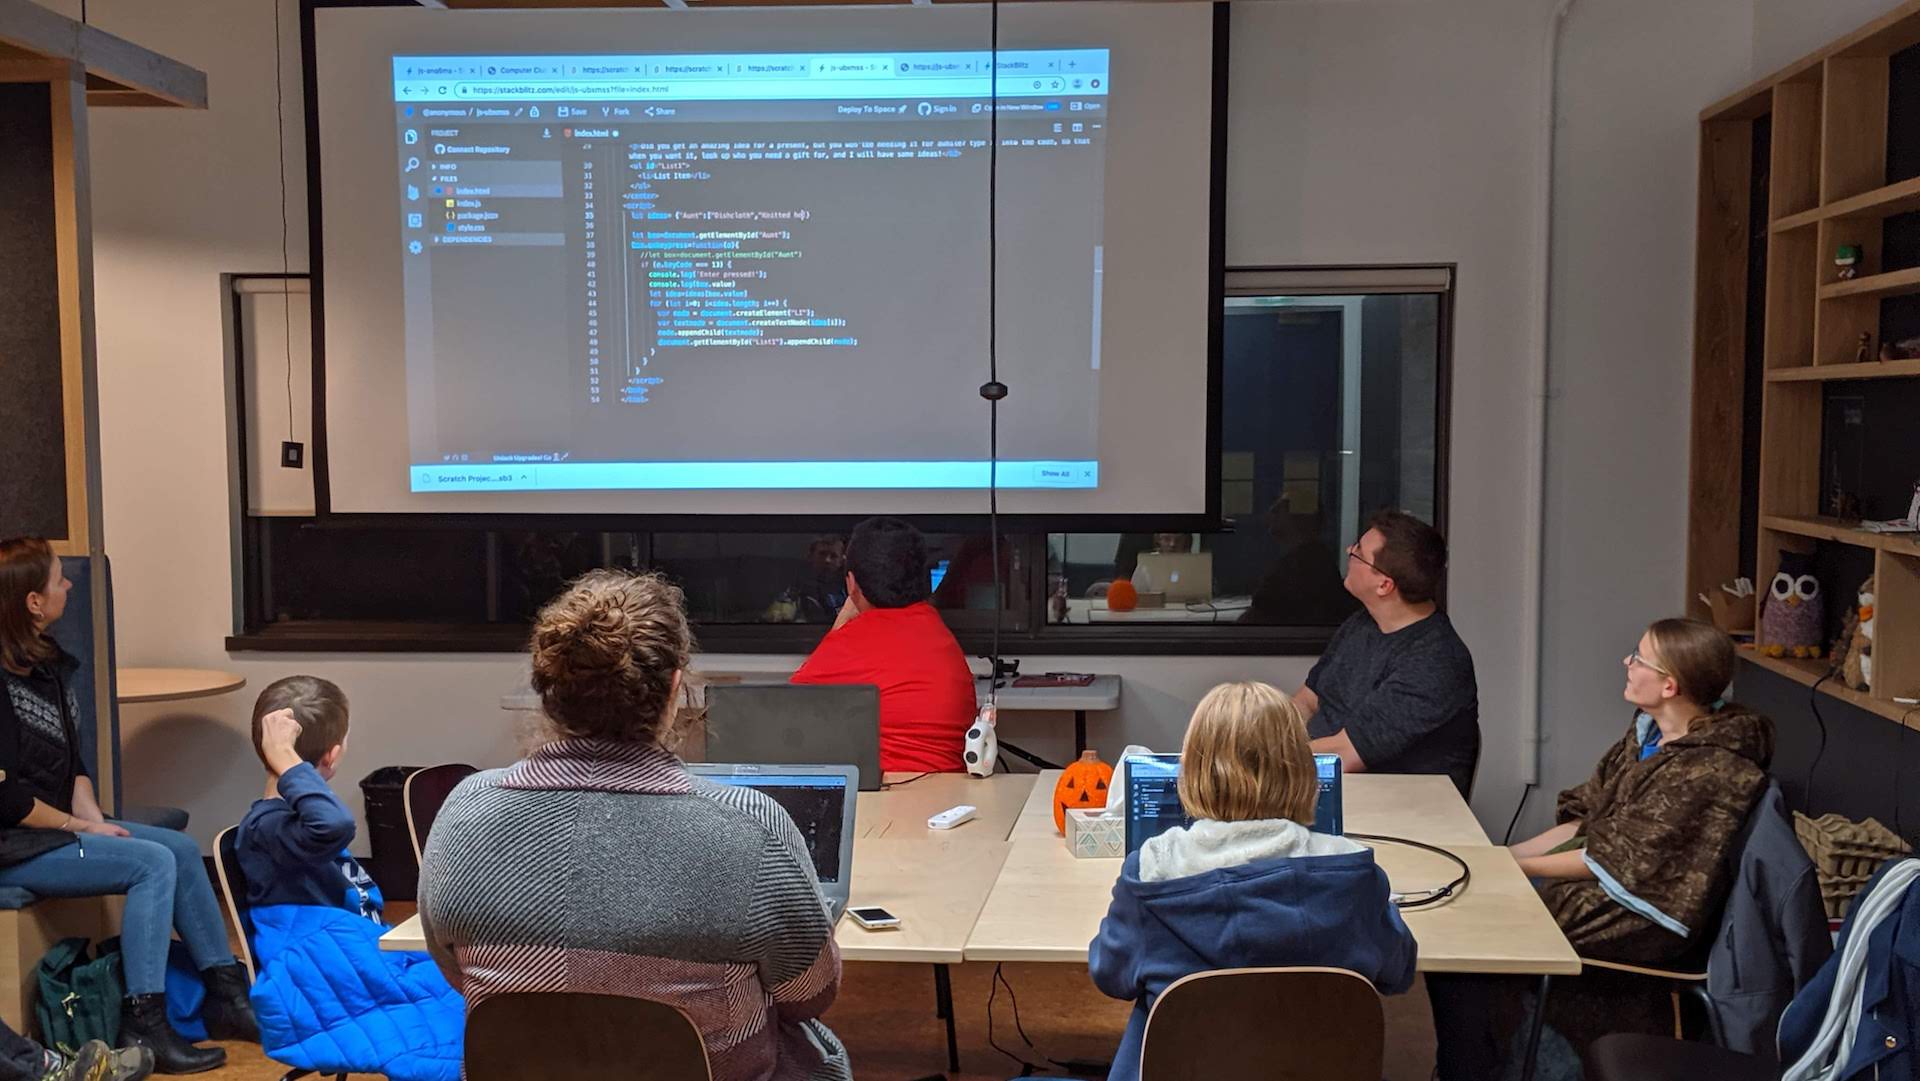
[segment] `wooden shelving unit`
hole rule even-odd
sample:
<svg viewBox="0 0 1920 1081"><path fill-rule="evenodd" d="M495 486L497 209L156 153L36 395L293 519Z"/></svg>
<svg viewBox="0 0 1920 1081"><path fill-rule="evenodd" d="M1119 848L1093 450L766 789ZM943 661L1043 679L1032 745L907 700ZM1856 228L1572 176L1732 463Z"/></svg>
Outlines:
<svg viewBox="0 0 1920 1081"><path fill-rule="evenodd" d="M1920 728L1920 712L1893 699L1920 696L1920 536L1870 533L1849 522L1821 516L1821 441L1827 383L1920 378L1920 360L1859 362L1860 334L1869 333L1871 357L1878 358L1882 302L1920 293L1920 267L1883 265L1882 234L1886 219L1920 210L1920 178L1888 180L1890 56L1920 43L1920 0L1911 0L1889 14L1702 111L1701 132L1688 584L1690 612L1706 615L1695 596L1747 572L1764 597L1783 551L1811 552L1821 545L1844 545L1870 553L1877 587L1873 685L1861 691L1828 676L1830 661L1771 658L1743 649L1747 661L1885 718ZM1746 475L1742 459L1750 346L1761 370L1757 476ZM1743 480L1758 482L1758 535L1742 538ZM1765 242L1764 291L1749 297L1749 245ZM1863 249L1856 277L1842 280L1832 258L1842 244ZM1766 207L1754 206L1755 153L1767 158ZM1851 583L1825 583L1829 605L1852 603ZM1755 566L1741 568L1742 539L1752 540ZM1756 152L1756 123L1765 120L1771 133ZM1749 319L1749 303L1763 303L1765 318ZM1920 476L1920 446L1915 447L1914 473Z"/></svg>

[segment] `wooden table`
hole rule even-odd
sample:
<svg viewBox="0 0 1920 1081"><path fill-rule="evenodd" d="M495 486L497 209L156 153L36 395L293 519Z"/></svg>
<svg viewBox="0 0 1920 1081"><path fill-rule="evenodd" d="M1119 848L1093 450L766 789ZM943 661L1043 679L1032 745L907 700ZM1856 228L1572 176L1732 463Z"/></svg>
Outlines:
<svg viewBox="0 0 1920 1081"><path fill-rule="evenodd" d="M1473 875L1466 894L1439 906L1404 911L1404 917L1420 946L1418 964L1420 971L1500 974L1571 975L1580 972L1580 961L1517 864L1503 847L1446 846L1468 863ZM1026 961L1086 963L1089 946L1107 909L1121 861L1074 858L1061 840L1013 840L998 880L977 920L964 956L970 961ZM1444 886L1458 870L1442 857L1413 848L1389 844L1376 847L1376 857L1396 891L1410 892Z"/></svg>
<svg viewBox="0 0 1920 1081"><path fill-rule="evenodd" d="M856 828L858 838L913 838L929 840L980 840L1005 841L1027 800L1035 779L1034 774L998 774L984 779L962 774L934 774L916 778L914 773L889 772L884 777L889 784L905 780L899 787L857 794ZM976 806L976 818L950 830L938 831L926 828L926 819L935 814L964 803Z"/></svg>
<svg viewBox="0 0 1920 1081"><path fill-rule="evenodd" d="M1343 777L1343 813L1347 832L1405 837L1445 847L1489 845L1489 838L1448 777L1428 775L1395 775L1363 773ZM1062 771L1048 769L1037 774L1030 794L1015 820L1008 840L1049 839L1065 846L1052 818L1052 794Z"/></svg>
<svg viewBox="0 0 1920 1081"><path fill-rule="evenodd" d="M120 704L178 701L218 695L239 689L245 685L246 679L238 674L215 670L175 668L123 668L116 669L116 699Z"/></svg>

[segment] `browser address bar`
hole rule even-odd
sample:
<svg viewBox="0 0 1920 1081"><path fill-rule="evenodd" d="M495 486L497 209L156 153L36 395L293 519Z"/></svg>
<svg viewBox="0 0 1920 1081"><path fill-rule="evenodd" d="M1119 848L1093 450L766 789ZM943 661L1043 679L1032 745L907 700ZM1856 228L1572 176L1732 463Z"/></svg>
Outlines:
<svg viewBox="0 0 1920 1081"><path fill-rule="evenodd" d="M594 100L816 100L840 98L925 98L990 97L994 92L993 79L987 76L965 77L923 77L834 79L816 77L792 79L609 80L493 82L404 80L395 85L395 100L428 101L519 100L589 101ZM998 91L1001 98L1055 94L1104 95L1109 91L1107 77L1017 76L1000 75Z"/></svg>

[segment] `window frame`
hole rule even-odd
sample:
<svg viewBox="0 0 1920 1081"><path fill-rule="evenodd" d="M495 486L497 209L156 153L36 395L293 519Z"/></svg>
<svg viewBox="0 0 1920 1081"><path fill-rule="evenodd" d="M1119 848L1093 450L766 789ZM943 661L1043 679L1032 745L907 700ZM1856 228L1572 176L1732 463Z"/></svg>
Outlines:
<svg viewBox="0 0 1920 1081"><path fill-rule="evenodd" d="M271 582L265 518L248 513L248 440L239 284L246 280L306 279L302 274L223 274L221 280L226 335L234 632L224 643L229 652L519 652L525 648L529 627L518 622L443 624L356 620L294 620L271 623L265 607ZM1080 656L1115 655L1315 655L1322 652L1337 627L1223 623L1049 624L1046 573L1048 533L1111 531L1116 524L1160 531L1232 532L1228 529L1179 530L1187 521L1150 518L1141 523L1066 519L1006 520L1001 544L1016 546L1026 571L1003 613L998 645L1002 654ZM1456 268L1452 263L1402 266L1334 267L1259 266L1227 268L1221 278L1215 322L1222 321L1228 296L1388 293L1428 293L1438 296L1435 396L1434 499L1436 528L1448 531L1450 434ZM653 533L847 532L857 519L841 515L814 520L766 519L744 529L734 520L665 521L634 529L618 518L588 523L540 518L492 518L484 524L387 515L377 522L319 514L310 521L317 530L369 527L480 532L571 530L607 534L642 533L650 557ZM694 627L701 648L708 653L806 654L825 636L826 624L705 623ZM1217 330L1208 392L1215 421L1210 436L1211 499L1218 501L1219 450L1218 412L1223 380ZM954 631L969 655L988 655L995 635L983 610ZM978 517L915 519L928 532L977 532L986 523ZM1445 286L1437 289L1381 286L1395 273L1444 274ZM1296 284L1322 274L1329 284L1316 290ZM1276 293L1274 275L1286 275L1296 283Z"/></svg>

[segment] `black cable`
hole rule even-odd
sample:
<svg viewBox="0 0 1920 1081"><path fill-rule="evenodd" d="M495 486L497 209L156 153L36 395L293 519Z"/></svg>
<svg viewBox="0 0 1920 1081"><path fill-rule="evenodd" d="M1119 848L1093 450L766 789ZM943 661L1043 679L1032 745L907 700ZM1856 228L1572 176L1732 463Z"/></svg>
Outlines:
<svg viewBox="0 0 1920 1081"><path fill-rule="evenodd" d="M291 309L288 201L286 171L284 107L284 81L282 71L281 0L272 0L274 15L274 41L276 84L276 117L278 138L282 266L283 329L285 354L285 381L288 417L287 439L290 443L295 437L291 342Z"/></svg>
<svg viewBox="0 0 1920 1081"><path fill-rule="evenodd" d="M994 1035L994 1005L1002 978L1000 965L996 964L994 977L990 984L990 992L987 1007L987 1041L992 1048L1021 1066L1022 1070L1020 1077L1031 1076L1036 1070L1044 1068L1009 1050L998 1044ZM1015 1005L1017 1025L1017 1000ZM1009 993L1011 998L1012 992L1009 983Z"/></svg>
<svg viewBox="0 0 1920 1081"><path fill-rule="evenodd" d="M989 140L988 241L989 266L988 333L989 382L981 388L981 394L989 401L990 415L989 463L989 519L993 590L993 609L990 650L989 707L996 707L1001 658L1000 643L1004 586L1000 561L997 492L998 405L1008 392L997 376L997 184L998 56L999 0L991 3Z"/></svg>
<svg viewBox="0 0 1920 1081"><path fill-rule="evenodd" d="M1016 1031L1026 1048L1050 1066L1065 1071L1072 1072L1074 1066L1048 1056L1036 1046L1025 1031L1020 1016L1016 995L1010 981L1005 977L1002 964L996 963L993 979L996 992L998 986L1004 986L1009 996ZM1010 1056L1022 1064L1024 1071L1029 1071L1043 1068L1022 1057ZM993 992L990 992L989 1011L989 1030L991 1031ZM1004 1054L1009 1053L995 1046Z"/></svg>
<svg viewBox="0 0 1920 1081"><path fill-rule="evenodd" d="M1535 786L1535 782L1529 782L1524 787L1518 803L1503 837L1502 845L1511 845L1513 833L1531 792Z"/></svg>
<svg viewBox="0 0 1920 1081"><path fill-rule="evenodd" d="M1465 893L1471 882L1471 870L1465 860L1446 848L1411 839L1387 835L1349 833L1344 835L1349 839L1404 845L1440 855L1456 865L1460 872L1454 879L1439 888L1411 893L1396 890L1392 895L1395 906L1403 910L1431 907L1447 902Z"/></svg>
<svg viewBox="0 0 1920 1081"><path fill-rule="evenodd" d="M881 785L881 791L889 790L907 785L931 775L932 771L917 774L897 781L885 782Z"/></svg>
<svg viewBox="0 0 1920 1081"><path fill-rule="evenodd" d="M1819 742L1814 756L1808 768L1807 778L1803 791L1807 814L1812 817L1816 809L1813 787L1818 766L1826 750L1828 739L1828 730L1819 706L1819 687L1834 677L1838 669L1831 668L1814 682L1809 689L1809 705L1819 730Z"/></svg>
<svg viewBox="0 0 1920 1081"><path fill-rule="evenodd" d="M80 5L81 22L84 24L88 23L87 8L87 0L81 0Z"/></svg>

